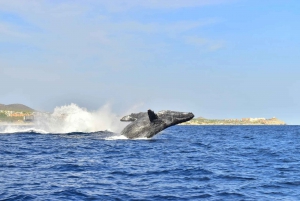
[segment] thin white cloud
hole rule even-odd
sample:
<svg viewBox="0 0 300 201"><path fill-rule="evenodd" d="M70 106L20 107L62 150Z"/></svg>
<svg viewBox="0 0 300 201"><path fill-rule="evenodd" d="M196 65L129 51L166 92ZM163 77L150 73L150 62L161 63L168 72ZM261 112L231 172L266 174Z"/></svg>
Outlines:
<svg viewBox="0 0 300 201"><path fill-rule="evenodd" d="M69 6L79 5L82 7L86 7L87 5L96 6L101 5L109 9L116 10L123 10L133 8L142 8L165 9L176 9L194 7L198 7L210 5L222 4L232 2L237 0L176 0L146 0L148 1L142 0L109 0L111 1L103 0L88 0L84 1L78 0L53 1L49 0L16 0L12 1L0 0L0 4L2 8L5 7L10 9L27 10L31 12L34 11L42 11L42 5L46 4L50 7L59 4L61 9L62 7L68 8L72 8Z"/></svg>
<svg viewBox="0 0 300 201"><path fill-rule="evenodd" d="M217 23L219 21L216 19L207 19L203 20L180 21L165 23L151 22L153 23L144 23L137 21L124 21L116 23L112 22L106 25L108 30L113 30L120 33L133 33L154 34L160 34L179 35L185 32L186 32L206 26Z"/></svg>
<svg viewBox="0 0 300 201"><path fill-rule="evenodd" d="M201 7L203 6L214 5L229 3L238 0L109 0L84 0L86 1L76 0L55 1L47 0L16 0L12 1L0 0L0 10L7 10L14 11L20 13L26 13L47 14L55 17L72 16L81 15L82 11L86 12L93 9L98 10L105 10L111 12L122 12L127 11L133 9L155 9L164 10Z"/></svg>
<svg viewBox="0 0 300 201"><path fill-rule="evenodd" d="M221 49L225 47L225 42L223 41L218 41L209 39L196 36L186 36L188 37L184 37L185 42L188 44L200 47L204 47L209 51L215 51Z"/></svg>
<svg viewBox="0 0 300 201"><path fill-rule="evenodd" d="M16 28L18 27L15 27L9 24L3 23L0 22L0 37L2 34L2 39L3 41L3 37L13 37L22 38L26 38L28 35L21 31ZM1 42L1 38L0 40Z"/></svg>
<svg viewBox="0 0 300 201"><path fill-rule="evenodd" d="M92 3L104 6L107 9L114 12L127 11L125 10L134 9L144 8L153 9L176 9L194 7L198 7L210 5L221 4L229 2L231 2L234 0L129 0L131 1L125 0L115 0L109 1L103 0L97 1L91 0Z"/></svg>
<svg viewBox="0 0 300 201"><path fill-rule="evenodd" d="M188 66L190 62L189 54L186 50L193 46L196 39L185 39L190 35L201 31L201 29L219 22L215 19L172 20L168 22L154 21L145 24L142 19L123 17L125 13L121 13L115 21L115 13L101 12L102 8L109 7L112 1L88 1L84 3L80 1L48 1L28 0L0 1L0 10L22 18L21 22L7 21L5 26L0 28L9 40L27 48L25 49L14 48L11 52L0 55L0 61L5 72L11 78L13 83L21 83L24 79L12 75L12 70L23 69L17 72L29 72L25 81L35 86L37 82L42 85L48 84L50 90L52 86L61 86L57 90L66 90L70 86L78 85L83 88L92 88L99 87L104 89L106 84L111 85L113 78L118 76L120 83L132 82L136 79L134 71L138 70L153 73L149 68L154 67L172 68L176 66ZM113 1L117 4L128 3L128 8L150 8L159 9L200 6L210 3L206 1L181 1L168 1L164 2L158 1L134 1ZM206 50L213 51L221 47L215 42L208 40L201 46L198 38L199 47ZM27 24L37 28L29 32L25 29L19 29L18 27L27 26ZM25 35L28 37L16 40L15 36ZM90 11L94 9L100 10L90 15ZM181 49L182 45L186 45L185 50ZM184 64L187 57L189 62ZM104 6L99 7L99 2ZM117 90L121 86L115 86ZM213 1L217 3L222 1Z"/></svg>

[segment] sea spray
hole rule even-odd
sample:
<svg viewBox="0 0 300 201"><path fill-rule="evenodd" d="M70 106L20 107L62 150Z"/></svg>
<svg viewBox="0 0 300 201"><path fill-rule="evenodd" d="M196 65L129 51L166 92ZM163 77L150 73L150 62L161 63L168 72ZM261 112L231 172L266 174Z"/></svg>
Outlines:
<svg viewBox="0 0 300 201"><path fill-rule="evenodd" d="M1 133L7 133L26 132L31 131L39 133L60 133L83 132L110 131L118 133L127 125L119 121L120 117L112 112L109 104L107 104L95 111L89 111L85 108L82 108L77 105L73 103L68 105L57 107L54 109L53 113L38 113L35 115L35 119L32 125L24 126L8 126L0 130Z"/></svg>

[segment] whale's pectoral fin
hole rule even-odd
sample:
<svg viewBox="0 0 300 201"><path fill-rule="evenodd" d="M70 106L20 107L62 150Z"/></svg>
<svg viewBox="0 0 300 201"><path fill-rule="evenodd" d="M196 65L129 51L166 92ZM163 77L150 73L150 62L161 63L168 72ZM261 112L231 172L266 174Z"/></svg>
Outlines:
<svg viewBox="0 0 300 201"><path fill-rule="evenodd" d="M148 111L148 115L150 122L152 122L157 119L158 119L158 116L154 113L155 112L149 109Z"/></svg>
<svg viewBox="0 0 300 201"><path fill-rule="evenodd" d="M133 113L129 115L127 115L121 118L120 121L127 122L133 122L140 118L144 117L146 114L145 112L142 112L138 113Z"/></svg>

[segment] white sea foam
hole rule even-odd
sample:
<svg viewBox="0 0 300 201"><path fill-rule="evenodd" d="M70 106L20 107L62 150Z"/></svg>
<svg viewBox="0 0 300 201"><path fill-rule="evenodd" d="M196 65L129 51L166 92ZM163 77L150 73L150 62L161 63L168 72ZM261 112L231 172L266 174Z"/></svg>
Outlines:
<svg viewBox="0 0 300 201"><path fill-rule="evenodd" d="M89 111L76 105L72 103L73 104L57 107L56 107L52 113L38 113L35 117L33 124L29 126L7 126L1 129L0 132L3 133L32 132L43 133L43 134L50 133L62 133L81 132L85 132L108 131L118 133L127 125L121 122L120 121L120 117L112 112L108 103L96 111Z"/></svg>
<svg viewBox="0 0 300 201"><path fill-rule="evenodd" d="M14 125L10 125L8 126L7 126L0 128L0 133L29 133L31 132L43 134L47 134L48 132L44 131L46 130L38 129L33 127L23 126Z"/></svg>
<svg viewBox="0 0 300 201"><path fill-rule="evenodd" d="M105 140L128 140L128 138L123 135L115 135L105 138Z"/></svg>
<svg viewBox="0 0 300 201"><path fill-rule="evenodd" d="M143 137L138 137L140 138L136 138L133 140L151 140L151 138Z"/></svg>

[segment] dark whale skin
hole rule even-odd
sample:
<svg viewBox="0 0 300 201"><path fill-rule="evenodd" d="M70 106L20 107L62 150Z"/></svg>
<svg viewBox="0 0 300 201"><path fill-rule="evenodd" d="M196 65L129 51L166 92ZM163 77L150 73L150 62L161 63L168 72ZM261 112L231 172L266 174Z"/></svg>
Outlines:
<svg viewBox="0 0 300 201"><path fill-rule="evenodd" d="M122 118L121 117L121 121L132 122L124 128L120 133L130 139L139 138L150 138L157 134L161 131L171 126L191 120L194 116L194 114L189 112L181 112L166 110L161 111L155 114L152 110L148 110L147 112L133 113Z"/></svg>

